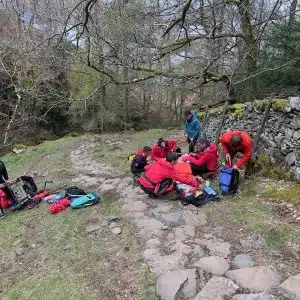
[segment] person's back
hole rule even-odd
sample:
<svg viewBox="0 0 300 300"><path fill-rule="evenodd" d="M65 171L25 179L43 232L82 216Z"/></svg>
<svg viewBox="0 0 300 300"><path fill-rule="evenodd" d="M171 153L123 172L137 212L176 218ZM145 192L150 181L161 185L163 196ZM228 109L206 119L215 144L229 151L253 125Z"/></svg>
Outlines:
<svg viewBox="0 0 300 300"><path fill-rule="evenodd" d="M192 171L191 167L188 163L184 162L178 162L175 166L173 172L173 180L178 183L182 183L190 186L198 188L200 184L196 177L193 174L192 176Z"/></svg>
<svg viewBox="0 0 300 300"><path fill-rule="evenodd" d="M157 143L153 146L152 153L152 159L155 160L161 159L163 158L167 158L168 154L172 152L175 152L177 147L177 144L175 140L165 140L162 138L160 138Z"/></svg>
<svg viewBox="0 0 300 300"><path fill-rule="evenodd" d="M150 157L152 149L148 146L146 146L142 149L144 150L140 150L136 151L136 153L132 161L131 166L131 171L133 174L138 176L145 171L145 168L148 164L147 160L149 156Z"/></svg>
<svg viewBox="0 0 300 300"><path fill-rule="evenodd" d="M192 159L189 161L197 166L207 166L208 171L212 172L217 171L219 167L218 164L218 149L216 144L212 143L203 153L197 153L194 155L194 159Z"/></svg>
<svg viewBox="0 0 300 300"><path fill-rule="evenodd" d="M154 188L156 184L158 184L164 181L164 180L172 178L172 173L174 168L171 163L167 161L164 159L159 159L156 161L147 168L144 175L140 178L140 184L144 186L146 188Z"/></svg>

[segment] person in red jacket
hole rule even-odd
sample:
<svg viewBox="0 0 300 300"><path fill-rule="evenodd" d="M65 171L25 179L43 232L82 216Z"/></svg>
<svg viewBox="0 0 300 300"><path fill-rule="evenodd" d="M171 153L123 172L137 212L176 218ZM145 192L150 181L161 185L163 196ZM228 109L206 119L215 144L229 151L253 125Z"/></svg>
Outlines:
<svg viewBox="0 0 300 300"><path fill-rule="evenodd" d="M152 159L156 161L157 160L163 158L167 158L168 154L172 152L180 153L181 152L180 148L177 148L177 144L175 140L165 140L162 138L160 138L157 143L153 146L152 153Z"/></svg>
<svg viewBox="0 0 300 300"><path fill-rule="evenodd" d="M242 131L229 131L223 135L220 139L221 144L226 157L227 164L226 167L231 167L234 169L239 169L245 166L252 156L253 150L253 145L252 140L246 132ZM241 152L245 155L232 166L232 162L237 152Z"/></svg>
<svg viewBox="0 0 300 300"><path fill-rule="evenodd" d="M169 192L173 190L173 182L172 177L173 179L174 165L176 164L178 157L176 153L172 152L168 154L167 159L159 159L152 164L146 167L146 171L141 177L139 181L140 186L142 190L150 196L156 198L164 193Z"/></svg>
<svg viewBox="0 0 300 300"><path fill-rule="evenodd" d="M180 183L188 185L191 187L195 188L199 188L201 183L206 182L201 177L197 177L192 174L192 170L190 165L186 162L178 162L175 166L174 168L173 179L176 183Z"/></svg>
<svg viewBox="0 0 300 300"><path fill-rule="evenodd" d="M183 156L181 159L187 163L188 161L191 166L194 175L210 172L214 172L218 170L218 149L216 144L211 143L206 139L204 138L200 138L197 142L196 147L198 150L195 154L187 155Z"/></svg>

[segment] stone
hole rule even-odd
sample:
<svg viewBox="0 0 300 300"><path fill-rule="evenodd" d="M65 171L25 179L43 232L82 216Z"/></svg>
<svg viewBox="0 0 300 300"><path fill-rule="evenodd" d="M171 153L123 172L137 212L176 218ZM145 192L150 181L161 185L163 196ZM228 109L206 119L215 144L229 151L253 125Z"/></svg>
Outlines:
<svg viewBox="0 0 300 300"><path fill-rule="evenodd" d="M147 237L157 236L161 236L163 233L162 229L163 231L164 226L161 222L155 219L154 219L146 217L137 219L134 220L137 226L140 230L141 231L141 235L143 235Z"/></svg>
<svg viewBox="0 0 300 300"><path fill-rule="evenodd" d="M220 242L212 240L209 240L206 246L210 252L210 255L216 256L220 256L224 258L226 258L231 254L230 247L231 247L230 243L226 242Z"/></svg>
<svg viewBox="0 0 300 300"><path fill-rule="evenodd" d="M115 222L110 222L109 225L109 227L111 230L117 227L119 225Z"/></svg>
<svg viewBox="0 0 300 300"><path fill-rule="evenodd" d="M295 179L300 181L300 167L297 167L295 166L290 169L293 174L295 178Z"/></svg>
<svg viewBox="0 0 300 300"><path fill-rule="evenodd" d="M188 280L185 282L183 287L182 290L183 295L187 298L190 298L195 296L197 292L197 278L196 269L187 269Z"/></svg>
<svg viewBox="0 0 300 300"><path fill-rule="evenodd" d="M300 111L300 97L291 97L287 98L289 99L289 106L293 111L293 109L297 111Z"/></svg>
<svg viewBox="0 0 300 300"><path fill-rule="evenodd" d="M203 257L201 258L196 262L192 265L195 267L203 270L214 275L218 275L222 276L225 272L229 270L230 267L228 262L224 258L217 256L210 256L206 257Z"/></svg>
<svg viewBox="0 0 300 300"><path fill-rule="evenodd" d="M293 139L296 141L300 140L300 133L298 129L297 131L295 131L293 135Z"/></svg>
<svg viewBox="0 0 300 300"><path fill-rule="evenodd" d="M259 294L238 294L240 295L236 295L231 299L234 300L275 300L275 297L271 295Z"/></svg>
<svg viewBox="0 0 300 300"><path fill-rule="evenodd" d="M224 300L224 296L231 297L236 294L236 292L239 288L239 286L237 285L232 281L226 278L218 276L213 276L196 296L193 300Z"/></svg>
<svg viewBox="0 0 300 300"><path fill-rule="evenodd" d="M287 298L290 300L300 300L300 273L296 275L290 277L285 281L278 287L277 292L278 294Z"/></svg>
<svg viewBox="0 0 300 300"><path fill-rule="evenodd" d="M299 116L294 116L293 120L291 126L292 124L293 129L298 130L300 129L300 120Z"/></svg>
<svg viewBox="0 0 300 300"><path fill-rule="evenodd" d="M176 252L187 255L191 253L194 250L191 247L179 241L175 241L175 243L173 243L170 247L170 253Z"/></svg>
<svg viewBox="0 0 300 300"><path fill-rule="evenodd" d="M181 210L177 212L173 212L165 214L166 213L156 213L155 216L158 219L168 226L172 227L176 227L182 225L184 222Z"/></svg>
<svg viewBox="0 0 300 300"><path fill-rule="evenodd" d="M200 247L202 246L196 245L194 248L192 253L195 259L197 259L203 257L205 255L204 252L204 250Z"/></svg>
<svg viewBox="0 0 300 300"><path fill-rule="evenodd" d="M25 254L25 250L23 248L19 247L17 247L15 251L16 251L16 255L18 256L22 256L21 255Z"/></svg>
<svg viewBox="0 0 300 300"><path fill-rule="evenodd" d="M195 227L194 227L190 225L187 225L183 227L177 227L175 230L175 239L179 241L184 241L190 238L191 237L193 238L195 235Z"/></svg>
<svg viewBox="0 0 300 300"><path fill-rule="evenodd" d="M148 240L146 244L148 246L146 247L152 249L159 248L161 244L161 243L159 239L157 238L152 239Z"/></svg>
<svg viewBox="0 0 300 300"><path fill-rule="evenodd" d="M201 226L205 226L207 223L207 215L199 210L198 209L197 213L193 213L192 211L188 210L184 210L183 214L183 218L186 224L189 225L197 227Z"/></svg>
<svg viewBox="0 0 300 300"><path fill-rule="evenodd" d="M240 242L241 246L245 249L247 250L252 249L261 249L266 247L266 243L264 238L260 235L256 234L255 235L251 235L244 239L241 239Z"/></svg>
<svg viewBox="0 0 300 300"><path fill-rule="evenodd" d="M295 163L296 157L294 152L290 152L292 153L288 153L285 158L286 165L289 167L293 166Z"/></svg>
<svg viewBox="0 0 300 300"><path fill-rule="evenodd" d="M235 255L234 262L234 266L239 269L242 268L250 268L254 266L255 264L254 260L253 259L250 255L241 254L236 256Z"/></svg>
<svg viewBox="0 0 300 300"><path fill-rule="evenodd" d="M68 244L64 246L63 249L64 250L66 251L71 249L72 247L72 245Z"/></svg>
<svg viewBox="0 0 300 300"><path fill-rule="evenodd" d="M300 149L296 149L294 150L295 158L295 166L300 167Z"/></svg>
<svg viewBox="0 0 300 300"><path fill-rule="evenodd" d="M294 131L293 130L289 128L285 128L285 135L288 139L292 139Z"/></svg>
<svg viewBox="0 0 300 300"><path fill-rule="evenodd" d="M120 235L122 231L120 227L116 227L111 230L113 234L118 235L119 233Z"/></svg>
<svg viewBox="0 0 300 300"><path fill-rule="evenodd" d="M135 202L131 203L130 208L129 206L128 210L138 212L142 212L146 211L148 207L147 204L146 204L142 201L133 201Z"/></svg>
<svg viewBox="0 0 300 300"><path fill-rule="evenodd" d="M262 267L246 268L236 270L228 271L225 274L226 277L232 280L238 284L242 288L247 289L253 292L266 292L275 287L279 285L281 281L281 277L278 273L273 267L269 266L260 266Z"/></svg>
<svg viewBox="0 0 300 300"><path fill-rule="evenodd" d="M88 233L91 233L98 230L102 228L102 225L96 224L90 224L92 225L88 225L86 228L86 232Z"/></svg>
<svg viewBox="0 0 300 300"><path fill-rule="evenodd" d="M196 281L195 270L178 270L174 271L168 272L158 278L157 283L157 292L161 300L172 300L176 299L178 292L182 289L183 294L187 297L193 297L196 292Z"/></svg>

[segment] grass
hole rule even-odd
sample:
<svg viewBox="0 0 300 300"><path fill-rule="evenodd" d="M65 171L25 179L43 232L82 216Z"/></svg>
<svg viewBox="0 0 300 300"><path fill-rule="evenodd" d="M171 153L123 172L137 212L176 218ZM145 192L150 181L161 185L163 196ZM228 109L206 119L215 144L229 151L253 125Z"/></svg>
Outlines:
<svg viewBox="0 0 300 300"><path fill-rule="evenodd" d="M261 197L258 192L259 191L258 184L254 182L247 181L247 186L242 186L242 191L238 196L225 198L224 201L209 204L202 209L209 214L215 226L222 226L233 232L232 239L238 242L240 238L244 237L250 234L260 234L265 238L267 245L270 249L280 249L286 247L289 242L300 242L300 228L283 220L278 219L274 204L264 201L267 200L264 196Z"/></svg>
<svg viewBox="0 0 300 300"><path fill-rule="evenodd" d="M102 140L95 149L93 154L93 158L97 161L105 162L123 172L129 172L129 167L130 163L127 158L131 153L135 153L136 150L142 149L145 145L151 146L161 137L167 138L173 134L177 134L181 131L175 130L172 131L168 130L159 130L151 130L139 132L133 135L125 135L121 136L124 142L119 146L115 150L114 147L109 147L103 142L104 138ZM116 138L120 137L120 135L116 135Z"/></svg>
<svg viewBox="0 0 300 300"><path fill-rule="evenodd" d="M148 269L143 263L140 250L143 246L143 241L136 236L136 230L131 223L125 220L120 220L122 234L117 236L113 235L106 225L105 218L110 215L120 216L120 203L114 198L103 198L100 205L78 210L69 209L57 215L50 215L48 204L43 203L37 208L13 213L7 212L7 217L1 222L0 239L0 298L10 300L20 299L24 300L45 299L57 300L80 299L88 300L97 299L119 299L123 298L144 300L156 299L156 292L155 283ZM68 137L55 141L46 142L36 147L28 147L23 154L16 156L11 155L3 157L11 178L18 176L25 171L47 172L47 177L40 180L55 179L55 185L61 185L65 182L71 184L70 180L78 173L73 169L69 159L70 152L76 149L81 142L88 137ZM101 230L90 234L86 233L86 226L94 223L102 225ZM16 250L19 246L26 252L20 256L16 256ZM65 245L70 245L70 250L64 250Z"/></svg>
<svg viewBox="0 0 300 300"><path fill-rule="evenodd" d="M300 204L300 185L298 184L294 184L287 187L280 187L282 188L274 187L268 187L262 194L264 197L269 199L274 202L278 203L279 202L284 201L298 205Z"/></svg>

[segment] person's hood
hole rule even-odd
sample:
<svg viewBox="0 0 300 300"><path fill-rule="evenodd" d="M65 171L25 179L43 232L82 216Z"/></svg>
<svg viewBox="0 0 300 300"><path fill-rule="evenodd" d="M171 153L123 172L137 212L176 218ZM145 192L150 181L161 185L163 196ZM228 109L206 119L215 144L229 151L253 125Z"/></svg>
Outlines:
<svg viewBox="0 0 300 300"><path fill-rule="evenodd" d="M186 120L187 123L190 123L197 118L197 112L196 111L192 111L192 116L193 116L191 120L189 121Z"/></svg>
<svg viewBox="0 0 300 300"><path fill-rule="evenodd" d="M205 151L206 152L213 152L217 151L217 145L213 143L211 144L210 145Z"/></svg>

